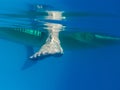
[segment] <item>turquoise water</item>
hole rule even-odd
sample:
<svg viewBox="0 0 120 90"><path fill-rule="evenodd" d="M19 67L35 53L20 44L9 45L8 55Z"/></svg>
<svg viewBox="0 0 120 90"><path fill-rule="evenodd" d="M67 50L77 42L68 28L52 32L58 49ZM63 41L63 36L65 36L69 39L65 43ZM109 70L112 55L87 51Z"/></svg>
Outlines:
<svg viewBox="0 0 120 90"><path fill-rule="evenodd" d="M0 56L1 54L0 61L0 89L3 90L60 90L119 90L120 88L119 83L120 85L120 59L119 55L120 49L120 45L108 46L102 48L75 50L76 51L69 50L71 51L64 51L65 54L59 58L50 57L40 61L36 64L32 64L32 66L25 66L29 68L22 70L25 64L28 59L28 53L31 53L31 50L26 48L27 46L17 43L1 39L0 40ZM32 1L26 0L10 0L12 1L4 0L0 0L0 27L14 27L12 28L21 27L30 29L32 28L40 30L49 26L43 25L47 23L45 22L54 23L60 24L67 27L61 30L71 31L70 32L76 31L93 32L109 34L116 36L120 36L120 11L119 0L110 0L112 1L104 0L99 1L91 0L93 1L86 0L82 1L74 0L74 2L71 0L58 0L54 1L50 0L30 0ZM54 11L60 11L58 12L64 11L63 15L67 19L58 20L48 19L47 20L45 10ZM36 11L31 5L36 5L39 4L46 5L41 10L40 8L41 13L35 13L39 11Z"/></svg>

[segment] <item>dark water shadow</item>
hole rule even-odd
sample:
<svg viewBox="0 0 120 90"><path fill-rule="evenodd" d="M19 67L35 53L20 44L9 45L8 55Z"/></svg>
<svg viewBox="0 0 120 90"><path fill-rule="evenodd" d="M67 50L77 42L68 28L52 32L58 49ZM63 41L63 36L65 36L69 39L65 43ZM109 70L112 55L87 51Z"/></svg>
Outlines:
<svg viewBox="0 0 120 90"><path fill-rule="evenodd" d="M62 56L62 54L58 54L50 55L41 56L37 58L34 58L32 59L28 57L32 55L34 51L32 47L28 47L26 48L28 53L27 52L28 55L26 60L24 64L21 69L22 70L26 70L32 67L42 60L46 60L44 59L48 58L52 56L55 57L59 57L58 58Z"/></svg>

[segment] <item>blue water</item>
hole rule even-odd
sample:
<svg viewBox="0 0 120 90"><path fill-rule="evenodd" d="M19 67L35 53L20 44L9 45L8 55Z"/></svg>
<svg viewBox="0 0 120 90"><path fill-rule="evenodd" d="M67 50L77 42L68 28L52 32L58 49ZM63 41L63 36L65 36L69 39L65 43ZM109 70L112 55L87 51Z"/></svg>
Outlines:
<svg viewBox="0 0 120 90"><path fill-rule="evenodd" d="M13 42L0 39L0 90L120 90L120 54L119 56L120 50L120 45L108 46L102 48L90 49L85 49L73 51L64 51L64 55L62 57L58 58L51 57L41 61L29 68L24 70L21 70L24 64L27 59L27 55L28 53L25 46L18 43ZM78 30L88 32L93 32L106 33L111 34L116 36L120 36L120 31L119 33L120 27L120 1L118 0L99 0L101 1L93 0L57 0L9 0L11 1L5 0L0 0L0 26L13 27L25 25L25 27L31 28L29 18L22 18L22 16L18 17L6 16L4 15L16 14L20 15L29 10L28 5L29 4L35 4L37 3L42 4L49 5L55 8L56 10L68 12L75 12L82 13L78 16L68 16L67 20L59 21L59 23L61 23L67 26L67 30L72 30L70 31Z"/></svg>

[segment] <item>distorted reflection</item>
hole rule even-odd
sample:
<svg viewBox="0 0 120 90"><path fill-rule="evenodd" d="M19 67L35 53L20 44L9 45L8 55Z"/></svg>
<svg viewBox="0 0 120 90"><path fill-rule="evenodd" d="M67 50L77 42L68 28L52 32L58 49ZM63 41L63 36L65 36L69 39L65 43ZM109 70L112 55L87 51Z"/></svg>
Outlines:
<svg viewBox="0 0 120 90"><path fill-rule="evenodd" d="M46 11L48 14L49 15L45 17L45 19L56 20L62 20L67 18L63 16L64 11L63 13L63 11Z"/></svg>
<svg viewBox="0 0 120 90"><path fill-rule="evenodd" d="M45 25L44 29L48 29L48 32L50 30L59 31L63 31L65 28L66 27L61 24L55 23L51 23L47 22L43 25Z"/></svg>

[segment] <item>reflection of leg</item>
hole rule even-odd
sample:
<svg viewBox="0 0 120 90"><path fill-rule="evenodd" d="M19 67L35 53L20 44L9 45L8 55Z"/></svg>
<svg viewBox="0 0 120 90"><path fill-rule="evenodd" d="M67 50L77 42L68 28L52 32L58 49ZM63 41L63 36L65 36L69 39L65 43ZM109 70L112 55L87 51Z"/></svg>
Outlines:
<svg viewBox="0 0 120 90"><path fill-rule="evenodd" d="M58 54L56 55L62 55L63 54L63 50L60 44L59 35L59 30L51 29L48 30L49 33L47 34L49 34L45 44L41 47L41 49L32 56L29 58L35 58L45 56L54 55Z"/></svg>

